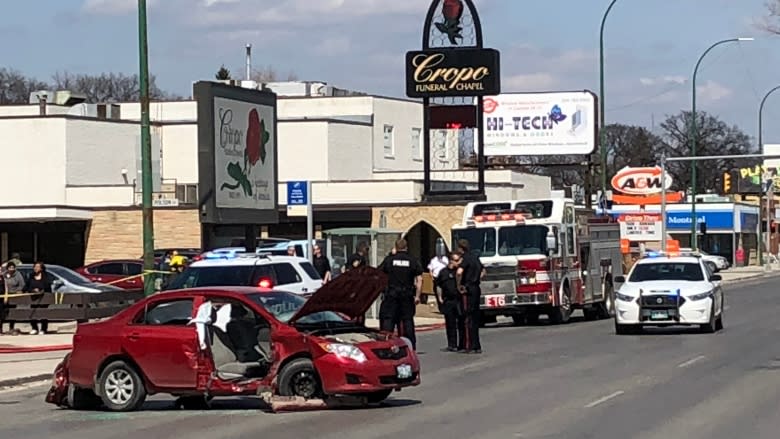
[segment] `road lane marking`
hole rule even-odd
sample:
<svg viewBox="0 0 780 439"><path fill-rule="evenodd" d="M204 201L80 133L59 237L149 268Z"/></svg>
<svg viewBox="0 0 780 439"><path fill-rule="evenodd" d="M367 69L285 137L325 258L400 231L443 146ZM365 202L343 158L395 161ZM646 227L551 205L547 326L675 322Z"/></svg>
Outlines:
<svg viewBox="0 0 780 439"><path fill-rule="evenodd" d="M678 368L684 368L704 359L705 359L705 356L701 355L696 357L682 363L678 365Z"/></svg>
<svg viewBox="0 0 780 439"><path fill-rule="evenodd" d="M605 396L594 401L584 406L586 408L592 408L619 396L624 394L625 392L621 390Z"/></svg>

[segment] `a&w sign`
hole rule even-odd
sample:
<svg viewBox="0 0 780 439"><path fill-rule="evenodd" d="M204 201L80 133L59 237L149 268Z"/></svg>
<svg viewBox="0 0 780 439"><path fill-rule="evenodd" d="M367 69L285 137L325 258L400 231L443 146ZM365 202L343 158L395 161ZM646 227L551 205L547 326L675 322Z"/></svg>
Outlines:
<svg viewBox="0 0 780 439"><path fill-rule="evenodd" d="M645 195L662 193L662 169L657 166L653 167L639 167L637 168L625 167L616 173L611 182L612 187L619 192L632 195ZM672 184L672 178L667 172L665 182L665 189L669 189Z"/></svg>

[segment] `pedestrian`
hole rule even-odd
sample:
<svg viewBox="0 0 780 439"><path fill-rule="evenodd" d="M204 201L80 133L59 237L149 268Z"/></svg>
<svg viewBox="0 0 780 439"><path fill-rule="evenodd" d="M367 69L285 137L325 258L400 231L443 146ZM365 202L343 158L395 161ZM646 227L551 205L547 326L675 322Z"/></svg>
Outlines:
<svg viewBox="0 0 780 439"><path fill-rule="evenodd" d="M13 259L5 263L5 272L3 275L5 295L24 293L25 287L25 280L23 275L17 270L17 266ZM3 300L0 304L0 333L3 333L2 327L4 318L8 309L7 300ZM9 321L9 333L13 334L19 332L15 330L15 321Z"/></svg>
<svg viewBox="0 0 780 439"><path fill-rule="evenodd" d="M409 255L407 241L401 238L396 241L395 247L396 253L387 257L380 265L379 269L388 275L388 284L379 310L380 326L381 331L393 332L398 325L398 335L410 340L414 349L416 350L416 340L414 324L414 318L416 307L420 302L423 269L419 261Z"/></svg>
<svg viewBox="0 0 780 439"><path fill-rule="evenodd" d="M321 248L316 242L313 247L313 265L315 269L318 273L322 280L323 285L327 283L331 280L331 266L329 261L327 257L323 254Z"/></svg>
<svg viewBox="0 0 780 439"><path fill-rule="evenodd" d="M434 293L436 292L438 286L437 283L438 276L441 270L447 267L449 263L446 253L437 248L437 253L429 262L427 267L429 271L433 281L433 285ZM437 300L437 304L441 307L441 302L438 294L434 294Z"/></svg>
<svg viewBox="0 0 780 439"><path fill-rule="evenodd" d="M458 320L462 311L462 307L460 303L460 295L457 283L457 271L460 260L460 255L454 252L449 255L447 266L439 270L436 278L439 294L437 295L440 312L444 315L445 322L447 345L442 351L456 352L460 343L458 339Z"/></svg>
<svg viewBox="0 0 780 439"><path fill-rule="evenodd" d="M5 269L7 268L8 264L12 262L17 266L21 265L22 263L20 254L18 252L14 252L11 256L11 259L10 259L2 265L2 268Z"/></svg>
<svg viewBox="0 0 780 439"><path fill-rule="evenodd" d="M294 245L289 245L287 249L287 256L291 256L292 257L297 256L296 251L296 249Z"/></svg>
<svg viewBox="0 0 780 439"><path fill-rule="evenodd" d="M25 291L29 293L53 293L52 286L53 280L46 270L44 263L39 261L34 264L33 271L27 280ZM45 334L48 330L48 320L32 320L30 324L32 328L30 335ZM46 305L39 306L31 305L31 308L42 308Z"/></svg>
<svg viewBox="0 0 780 439"><path fill-rule="evenodd" d="M459 324L459 331L463 336L460 340L459 352L482 354L482 349L479 335L480 319L481 315L480 306L481 291L480 282L484 275L484 268L479 259L470 250L470 243L466 240L462 239L458 241L458 247L461 254L461 260L457 272L458 282L463 308L463 312Z"/></svg>
<svg viewBox="0 0 780 439"><path fill-rule="evenodd" d="M345 271L358 268L367 266L368 264L367 255L369 250L369 246L364 242L360 242L356 253L350 256L345 266Z"/></svg>

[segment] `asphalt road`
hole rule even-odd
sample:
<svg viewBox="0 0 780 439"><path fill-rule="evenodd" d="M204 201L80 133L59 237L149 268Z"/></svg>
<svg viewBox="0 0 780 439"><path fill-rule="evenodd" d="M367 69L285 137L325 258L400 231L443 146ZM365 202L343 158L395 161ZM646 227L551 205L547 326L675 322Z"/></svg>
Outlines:
<svg viewBox="0 0 780 439"><path fill-rule="evenodd" d="M612 321L578 322L563 326L493 327L482 330L485 353L480 356L439 353L443 335L440 331L421 335L423 385L394 394L383 407L285 414L268 414L252 399L218 401L211 411L173 410L170 399L153 398L141 413L119 414L60 410L43 402L45 387L40 386L0 393L0 438L144 439L177 437L196 438L318 438L322 439L427 437L431 439L486 438L582 438L693 439L780 438L780 306L775 279L758 283L744 283L727 288L726 330L713 336L678 330L652 330L643 336L614 336Z"/></svg>

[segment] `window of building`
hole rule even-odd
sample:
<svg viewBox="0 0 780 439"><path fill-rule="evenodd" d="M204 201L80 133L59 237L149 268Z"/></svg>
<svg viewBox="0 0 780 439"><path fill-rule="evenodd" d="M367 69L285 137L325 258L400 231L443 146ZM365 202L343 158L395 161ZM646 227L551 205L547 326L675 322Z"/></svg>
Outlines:
<svg viewBox="0 0 780 439"><path fill-rule="evenodd" d="M197 184L177 184L176 187L176 197L181 205L195 205L198 203Z"/></svg>
<svg viewBox="0 0 780 439"><path fill-rule="evenodd" d="M394 148L394 133L393 126L389 125L384 125L384 135L383 139L384 151L384 156L387 158L393 158L395 153Z"/></svg>
<svg viewBox="0 0 780 439"><path fill-rule="evenodd" d="M422 156L423 149L421 132L423 131L419 128L412 128L411 144L412 156L413 160L421 161L423 157Z"/></svg>

